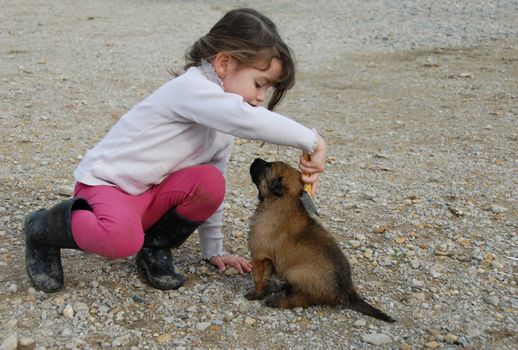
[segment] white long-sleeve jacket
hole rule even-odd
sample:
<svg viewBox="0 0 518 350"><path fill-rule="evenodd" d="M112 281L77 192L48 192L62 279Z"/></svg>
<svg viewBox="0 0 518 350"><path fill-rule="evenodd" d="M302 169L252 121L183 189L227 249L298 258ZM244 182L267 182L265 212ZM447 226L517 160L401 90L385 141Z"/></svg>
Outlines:
<svg viewBox="0 0 518 350"><path fill-rule="evenodd" d="M218 168L225 175L227 162L233 145L234 136L294 147L312 153L316 145L316 131L308 128L286 117L261 107L249 106L240 95L225 92L210 64L204 62L203 66L190 68L186 72L165 84L125 114L120 119L100 142L86 154L74 173L76 181L89 185L110 185L115 186L132 195L141 194L154 185L161 183L170 173L186 167L202 164L210 164ZM222 207L199 228L202 256L208 258L222 254Z"/></svg>

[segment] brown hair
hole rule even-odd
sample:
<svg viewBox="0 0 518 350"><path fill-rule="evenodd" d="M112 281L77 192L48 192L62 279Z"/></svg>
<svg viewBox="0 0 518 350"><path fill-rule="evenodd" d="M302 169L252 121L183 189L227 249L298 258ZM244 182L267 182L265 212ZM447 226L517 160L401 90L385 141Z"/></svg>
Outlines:
<svg viewBox="0 0 518 350"><path fill-rule="evenodd" d="M267 106L271 111L282 100L286 93L295 84L295 71L293 55L278 33L276 25L268 18L255 10L247 8L230 10L212 27L209 33L197 40L186 54L186 62L185 69L200 65L202 58L210 62L219 52L227 52L243 66L253 66L267 62L269 67L273 58L280 59L282 66L282 73L278 80L273 83L273 92Z"/></svg>

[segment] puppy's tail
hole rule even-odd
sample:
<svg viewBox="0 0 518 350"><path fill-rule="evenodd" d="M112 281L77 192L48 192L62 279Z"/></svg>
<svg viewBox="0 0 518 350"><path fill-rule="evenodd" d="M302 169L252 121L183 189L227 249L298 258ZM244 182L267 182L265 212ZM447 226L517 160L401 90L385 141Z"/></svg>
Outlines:
<svg viewBox="0 0 518 350"><path fill-rule="evenodd" d="M356 293L348 296L347 301L348 306L352 309L369 316L388 322L393 322L397 321L380 310L374 307L368 303L361 297Z"/></svg>

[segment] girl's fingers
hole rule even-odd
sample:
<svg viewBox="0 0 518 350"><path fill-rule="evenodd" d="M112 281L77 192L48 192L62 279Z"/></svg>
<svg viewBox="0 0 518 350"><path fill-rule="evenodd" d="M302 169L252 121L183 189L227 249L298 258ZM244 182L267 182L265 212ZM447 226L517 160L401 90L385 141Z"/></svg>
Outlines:
<svg viewBox="0 0 518 350"><path fill-rule="evenodd" d="M244 264L244 268L246 272L250 272L252 271L252 267L251 263L245 260Z"/></svg>
<svg viewBox="0 0 518 350"><path fill-rule="evenodd" d="M239 263L237 263L233 265L236 270L237 270L239 274L243 275L244 273L243 269Z"/></svg>
<svg viewBox="0 0 518 350"><path fill-rule="evenodd" d="M225 270L226 266L225 262L220 257L217 257L213 258L213 264L217 267L219 271L223 272Z"/></svg>

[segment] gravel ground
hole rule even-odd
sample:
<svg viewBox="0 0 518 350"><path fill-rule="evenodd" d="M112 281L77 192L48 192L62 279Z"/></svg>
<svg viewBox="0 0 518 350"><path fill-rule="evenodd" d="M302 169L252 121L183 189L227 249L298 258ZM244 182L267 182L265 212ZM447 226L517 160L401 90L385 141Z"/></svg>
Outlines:
<svg viewBox="0 0 518 350"><path fill-rule="evenodd" d="M0 339L1 349L87 349L110 348L137 349L288 348L511 349L518 342L517 235L518 48L517 1L382 1L174 1L100 1L74 2L17 0L2 2L0 16L0 115L2 126L0 133ZM358 290L371 302L399 320L389 325L338 306L276 311L242 297L252 285L251 277L219 272L199 259L197 236L173 253L188 282L182 289L166 292L150 289L136 274L133 258L109 261L78 251L63 251L66 287L55 295L34 291L25 275L21 223L26 212L48 206L69 197L73 183L72 172L83 154L97 142L126 110L170 78L167 68L181 70L185 49L228 10L240 6L254 6L273 18L298 57L298 84L281 107L281 111L321 131L329 143L329 161L316 200L322 223L332 231L351 261ZM248 176L248 166L256 156L296 164L297 150L238 139L229 167L224 234L227 251L247 256L246 239L249 218L256 204L256 192Z"/></svg>

